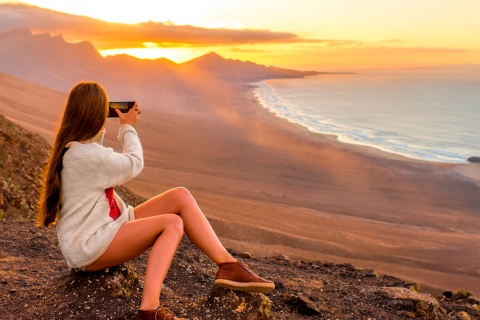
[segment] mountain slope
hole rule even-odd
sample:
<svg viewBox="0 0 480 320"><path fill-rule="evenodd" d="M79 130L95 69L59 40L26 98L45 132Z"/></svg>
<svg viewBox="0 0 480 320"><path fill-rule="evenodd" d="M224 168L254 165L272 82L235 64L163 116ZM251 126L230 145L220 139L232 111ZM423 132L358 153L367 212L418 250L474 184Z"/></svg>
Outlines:
<svg viewBox="0 0 480 320"><path fill-rule="evenodd" d="M282 71L282 69L271 68L251 62L245 62L237 60L225 59L216 53L212 52L210 53L182 64L181 67L187 70L191 69L200 70L208 70L208 72L224 80L242 82L251 82L274 78L287 78L302 77L309 74L298 71L296 75L289 72ZM312 73L308 75L313 75L318 73Z"/></svg>
<svg viewBox="0 0 480 320"><path fill-rule="evenodd" d="M61 36L51 36L47 34L32 35L28 30L14 30L9 32L0 33L0 71L23 79L59 90L63 90L67 87L60 85L63 83L74 83L80 80L89 78L93 72L99 68L103 59L89 42L84 42L73 44L65 42Z"/></svg>
<svg viewBox="0 0 480 320"><path fill-rule="evenodd" d="M6 117L21 125L28 130L39 134L52 143L55 125L61 114L63 105L66 100L66 94L53 90L49 88L26 81L0 72L0 113Z"/></svg>
<svg viewBox="0 0 480 320"><path fill-rule="evenodd" d="M181 84L186 88L190 84L194 85L203 77L236 83L250 82L270 78L282 78L299 77L313 74L299 72L295 74L249 62L225 59L214 52L185 63L178 65L166 59L148 60L142 60L126 56L110 57L102 58L90 42L83 42L74 44L65 42L61 36L51 36L47 34L33 34L26 30L14 30L0 33L0 71L11 75L65 92L71 88L77 81L94 79L112 88L114 93L134 92L136 90L131 88L132 84L138 88L155 85L161 91L165 93L170 92Z"/></svg>

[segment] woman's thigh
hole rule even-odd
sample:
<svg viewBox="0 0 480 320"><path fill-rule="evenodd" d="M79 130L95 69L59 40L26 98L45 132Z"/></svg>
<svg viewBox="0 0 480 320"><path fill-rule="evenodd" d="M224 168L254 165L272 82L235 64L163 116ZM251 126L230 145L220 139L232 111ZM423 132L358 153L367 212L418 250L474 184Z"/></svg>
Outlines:
<svg viewBox="0 0 480 320"><path fill-rule="evenodd" d="M178 187L167 191L152 198L136 207L134 211L136 219L141 219L143 218L172 213L177 214L186 206L192 204L196 204L195 200L188 190L182 187Z"/></svg>
<svg viewBox="0 0 480 320"><path fill-rule="evenodd" d="M93 263L85 268L88 271L96 271L115 266L130 260L140 255L152 246L161 234L167 227L171 226L183 228L182 220L177 215L171 214L164 214L166 215L157 216L126 222L121 226L114 239L102 256Z"/></svg>

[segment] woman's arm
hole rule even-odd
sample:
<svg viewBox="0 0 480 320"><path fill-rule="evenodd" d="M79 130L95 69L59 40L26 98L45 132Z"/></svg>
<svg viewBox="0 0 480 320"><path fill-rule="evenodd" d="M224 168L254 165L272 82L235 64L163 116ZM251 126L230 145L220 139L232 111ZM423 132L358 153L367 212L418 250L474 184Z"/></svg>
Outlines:
<svg viewBox="0 0 480 320"><path fill-rule="evenodd" d="M97 182L102 189L104 189L124 183L132 179L142 171L144 163L143 160L143 150L138 136L132 125L125 124L120 127L118 138L123 144L123 153L115 153L111 148L103 148L102 158L99 164L98 173L98 178Z"/></svg>

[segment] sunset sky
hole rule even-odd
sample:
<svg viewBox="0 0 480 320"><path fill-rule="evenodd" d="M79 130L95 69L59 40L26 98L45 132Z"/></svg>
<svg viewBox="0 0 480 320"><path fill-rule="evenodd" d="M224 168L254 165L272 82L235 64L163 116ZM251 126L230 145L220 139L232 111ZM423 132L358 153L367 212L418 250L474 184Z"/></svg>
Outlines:
<svg viewBox="0 0 480 320"><path fill-rule="evenodd" d="M125 53L142 58L154 58L165 57L178 63L214 51L225 57L290 68L310 69L418 66L444 64L480 64L480 0L441 1L435 0L410 1L400 0L238 0L112 1L33 0L20 2L59 12L55 12L11 4L19 1L0 1L0 31L16 28L28 28L34 32L49 32L53 35L61 33L68 42L91 41L102 55Z"/></svg>

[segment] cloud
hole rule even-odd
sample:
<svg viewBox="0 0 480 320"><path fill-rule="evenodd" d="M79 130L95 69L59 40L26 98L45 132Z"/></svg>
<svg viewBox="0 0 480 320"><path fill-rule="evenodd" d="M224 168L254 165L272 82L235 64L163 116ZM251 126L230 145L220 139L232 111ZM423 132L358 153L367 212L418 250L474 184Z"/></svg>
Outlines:
<svg viewBox="0 0 480 320"><path fill-rule="evenodd" d="M295 34L287 32L279 32L267 30L244 29L207 28L185 25L175 25L170 22L165 23L152 21L136 24L113 23L95 19L89 17L72 15L38 7L20 4L0 4L0 30L23 29L29 29L33 32L48 32L52 34L61 34L69 41L78 41L87 40L92 42L99 49L121 48L142 47L144 42L157 43L161 46L183 45L194 46L237 45L279 43L306 43L319 41L314 39L304 39Z"/></svg>
<svg viewBox="0 0 480 320"><path fill-rule="evenodd" d="M430 47L367 47L362 49L363 51L368 52L386 52L402 54L419 55L417 56L424 55L430 55L447 54L451 55L452 54L463 54L467 53L472 52L472 50L466 49L452 48Z"/></svg>

